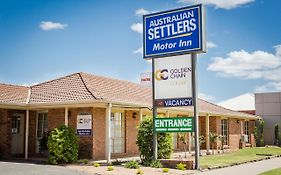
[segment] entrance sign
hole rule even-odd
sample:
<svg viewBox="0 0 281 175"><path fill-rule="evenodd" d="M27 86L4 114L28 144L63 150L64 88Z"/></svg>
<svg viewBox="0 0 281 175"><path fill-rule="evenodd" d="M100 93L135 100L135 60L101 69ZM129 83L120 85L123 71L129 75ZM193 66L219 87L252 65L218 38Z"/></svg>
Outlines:
<svg viewBox="0 0 281 175"><path fill-rule="evenodd" d="M192 70L191 65L191 59L189 55L180 56L165 58L160 58L155 60L155 73L154 71L155 82L154 86L155 94L156 105L159 107L167 107L188 106L192 106L192 91L191 74Z"/></svg>
<svg viewBox="0 0 281 175"><path fill-rule="evenodd" d="M155 125L154 128L156 132L193 132L193 117L179 117L175 118L156 118L154 124Z"/></svg>
<svg viewBox="0 0 281 175"><path fill-rule="evenodd" d="M188 7L167 11L145 15L143 16L144 40L144 58L148 58L165 57L173 55L186 54L186 53L205 52L205 32L204 11L201 4Z"/></svg>
<svg viewBox="0 0 281 175"><path fill-rule="evenodd" d="M77 118L77 134L80 136L91 136L92 134L92 115L78 115Z"/></svg>

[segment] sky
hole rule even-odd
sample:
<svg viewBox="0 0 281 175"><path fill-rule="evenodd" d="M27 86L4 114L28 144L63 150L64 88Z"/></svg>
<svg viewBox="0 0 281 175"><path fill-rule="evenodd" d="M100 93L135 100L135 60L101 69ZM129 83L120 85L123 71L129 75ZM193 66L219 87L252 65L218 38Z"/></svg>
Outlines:
<svg viewBox="0 0 281 175"><path fill-rule="evenodd" d="M106 0L0 0L0 82L21 85L30 85L42 82L77 72L84 72L140 83L140 73L151 71L151 63L143 59L142 52L142 15L155 12L183 7L197 3L202 3L206 5L206 25L208 50L206 54L200 54L198 58L198 84L200 97L216 103L246 93L281 91L281 25L280 21L281 15L280 9L281 1L273 0L201 0L197 1L189 0L125 0L119 1Z"/></svg>

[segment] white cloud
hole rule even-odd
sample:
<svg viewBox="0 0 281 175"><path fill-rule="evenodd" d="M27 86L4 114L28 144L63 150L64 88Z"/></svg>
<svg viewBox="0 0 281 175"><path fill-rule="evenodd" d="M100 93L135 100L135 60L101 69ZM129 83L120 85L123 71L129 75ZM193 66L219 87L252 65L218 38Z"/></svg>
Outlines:
<svg viewBox="0 0 281 175"><path fill-rule="evenodd" d="M233 51L228 53L226 57L218 57L212 58L213 62L208 65L208 70L212 71L217 72L218 75L228 77L235 77L243 79L262 79L268 82L264 85L256 86L255 89L256 92L280 91L281 91L281 45L274 46L275 50L274 54L267 52L258 50L251 53L244 50L238 51Z"/></svg>
<svg viewBox="0 0 281 175"><path fill-rule="evenodd" d="M226 76L236 77L248 79L256 79L261 78L272 79L277 77L270 77L271 72L281 72L281 68L277 68L281 65L281 45L279 45L274 47L277 53L273 54L259 50L251 53L244 50L238 51L233 51L227 54L226 58L218 57L212 58L213 62L208 66L208 70L217 72L221 75Z"/></svg>
<svg viewBox="0 0 281 175"><path fill-rule="evenodd" d="M46 31L53 30L60 30L65 29L68 25L66 24L62 24L57 22L47 21L42 21L39 26L42 30Z"/></svg>
<svg viewBox="0 0 281 175"><path fill-rule="evenodd" d="M200 98L207 101L214 101L216 98L214 96L208 95L204 93L199 93L198 96Z"/></svg>
<svg viewBox="0 0 281 175"><path fill-rule="evenodd" d="M142 34L143 32L143 24L141 23L135 23L131 25L131 29L136 32Z"/></svg>
<svg viewBox="0 0 281 175"><path fill-rule="evenodd" d="M210 41L207 41L206 46L207 44L207 48L214 48L218 46L214 43Z"/></svg>
<svg viewBox="0 0 281 175"><path fill-rule="evenodd" d="M141 47L133 51L134 54L143 54L143 47Z"/></svg>
<svg viewBox="0 0 281 175"><path fill-rule="evenodd" d="M269 82L264 85L256 86L255 88L255 92L261 93L262 92L274 92L281 91L281 81L277 81L279 82Z"/></svg>
<svg viewBox="0 0 281 175"><path fill-rule="evenodd" d="M141 9L137 9L135 13L138 17L139 16L145 15L151 13L151 12L143 8L139 8Z"/></svg>
<svg viewBox="0 0 281 175"><path fill-rule="evenodd" d="M215 6L215 8L230 9L238 7L242 5L248 4L248 3L256 1L254 0L178 0L179 3L190 3L195 4L196 2L196 4L200 3L208 5Z"/></svg>

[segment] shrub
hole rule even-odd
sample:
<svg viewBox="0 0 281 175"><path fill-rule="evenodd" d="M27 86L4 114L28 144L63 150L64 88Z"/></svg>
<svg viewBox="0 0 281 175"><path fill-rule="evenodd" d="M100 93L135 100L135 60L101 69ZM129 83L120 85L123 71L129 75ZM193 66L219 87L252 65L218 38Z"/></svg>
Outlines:
<svg viewBox="0 0 281 175"><path fill-rule="evenodd" d="M162 172L164 173L168 173L169 172L169 168L163 168Z"/></svg>
<svg viewBox="0 0 281 175"><path fill-rule="evenodd" d="M136 174L144 174L142 170L140 169L138 169Z"/></svg>
<svg viewBox="0 0 281 175"><path fill-rule="evenodd" d="M89 160L87 159L80 159L76 161L78 162L76 163L81 163L85 164L85 165L89 163Z"/></svg>
<svg viewBox="0 0 281 175"><path fill-rule="evenodd" d="M108 166L107 169L107 171L113 171L114 169L114 167L112 166Z"/></svg>
<svg viewBox="0 0 281 175"><path fill-rule="evenodd" d="M141 161L148 167L153 160L153 121L151 117L148 117L144 119L139 128L136 142L139 148ZM172 151L172 137L170 133L158 133L157 136L157 140L158 144L157 149L158 149L158 153L157 157L160 159L168 159L171 157Z"/></svg>
<svg viewBox="0 0 281 175"><path fill-rule="evenodd" d="M76 131L72 128L71 128L64 125L61 126L53 129L53 130L48 138L48 146L49 154L48 163L51 164L67 163L77 161L78 155L78 141L79 139L75 132Z"/></svg>
<svg viewBox="0 0 281 175"><path fill-rule="evenodd" d="M92 165L95 167L100 167L100 164L98 163L93 163Z"/></svg>
<svg viewBox="0 0 281 175"><path fill-rule="evenodd" d="M254 135L256 143L257 148L258 147L260 147L264 146L264 121L262 120L258 120L256 124L256 127L254 129Z"/></svg>
<svg viewBox="0 0 281 175"><path fill-rule="evenodd" d="M177 164L176 168L179 170L186 170L186 164L180 163L178 164Z"/></svg>
<svg viewBox="0 0 281 175"><path fill-rule="evenodd" d="M129 161L131 162L127 162L125 165L125 168L134 169L138 169L140 167L137 161Z"/></svg>
<svg viewBox="0 0 281 175"><path fill-rule="evenodd" d="M50 131L49 130L45 130L43 133L43 135L41 139L40 138L39 146L39 150L42 154L42 152L48 150L48 144L47 146L48 140L48 138L50 134Z"/></svg>
<svg viewBox="0 0 281 175"><path fill-rule="evenodd" d="M275 136L274 141L274 145L278 146L279 144L279 125L277 124L275 125L274 134L274 138Z"/></svg>
<svg viewBox="0 0 281 175"><path fill-rule="evenodd" d="M149 166L153 168L162 168L163 166L159 160L153 160L150 164Z"/></svg>

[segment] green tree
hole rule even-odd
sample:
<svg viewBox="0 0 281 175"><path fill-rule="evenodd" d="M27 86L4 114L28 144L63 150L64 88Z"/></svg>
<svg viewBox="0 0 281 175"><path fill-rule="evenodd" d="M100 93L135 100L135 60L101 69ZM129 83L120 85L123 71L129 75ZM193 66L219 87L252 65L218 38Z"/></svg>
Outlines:
<svg viewBox="0 0 281 175"><path fill-rule="evenodd" d="M139 127L136 144L138 145L140 153L140 157L142 161L143 164L149 167L152 162L153 164L153 122L152 117L146 117L142 122ZM172 144L172 135L169 133L157 133L157 139L158 147L157 145L158 153L157 157L160 159L169 159L171 156L173 147Z"/></svg>
<svg viewBox="0 0 281 175"><path fill-rule="evenodd" d="M274 134L275 138L274 139L274 145L278 146L279 144L279 125L277 124L275 125Z"/></svg>
<svg viewBox="0 0 281 175"><path fill-rule="evenodd" d="M264 145L264 121L262 120L258 120L256 123L256 127L254 129L254 138L255 136L256 146L259 147L265 146Z"/></svg>

